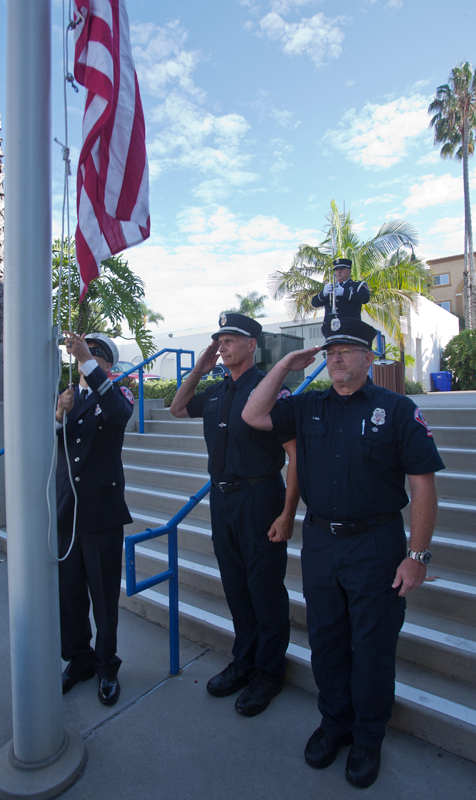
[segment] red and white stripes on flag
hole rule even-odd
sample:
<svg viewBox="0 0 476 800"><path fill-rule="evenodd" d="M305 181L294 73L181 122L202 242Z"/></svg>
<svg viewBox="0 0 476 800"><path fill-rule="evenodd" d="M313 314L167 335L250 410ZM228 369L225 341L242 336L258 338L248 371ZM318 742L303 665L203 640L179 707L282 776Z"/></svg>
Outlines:
<svg viewBox="0 0 476 800"><path fill-rule="evenodd" d="M150 233L148 169L145 141L145 125L137 78L133 61L125 0L74 0L75 34L75 79L87 89L83 126L83 140L77 175L77 205L76 256L81 278L80 301L84 298L91 280L99 276L101 261L148 238Z"/></svg>

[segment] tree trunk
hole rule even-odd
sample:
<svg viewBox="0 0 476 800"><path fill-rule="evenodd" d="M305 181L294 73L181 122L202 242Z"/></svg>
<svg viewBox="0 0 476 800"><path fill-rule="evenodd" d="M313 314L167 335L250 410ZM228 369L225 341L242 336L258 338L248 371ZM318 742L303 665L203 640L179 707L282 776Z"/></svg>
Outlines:
<svg viewBox="0 0 476 800"><path fill-rule="evenodd" d="M467 281L468 309L469 313L466 322L466 328L471 329L475 326L476 320L476 280L474 260L470 198L468 160L468 138L469 136L467 115L465 113L463 123L463 168L464 190L465 224L465 272L468 271Z"/></svg>

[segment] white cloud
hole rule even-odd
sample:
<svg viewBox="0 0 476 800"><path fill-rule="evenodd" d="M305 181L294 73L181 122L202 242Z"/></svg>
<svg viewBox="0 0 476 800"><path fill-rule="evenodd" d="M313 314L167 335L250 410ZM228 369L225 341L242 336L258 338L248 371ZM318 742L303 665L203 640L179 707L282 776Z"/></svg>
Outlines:
<svg viewBox="0 0 476 800"><path fill-rule="evenodd" d="M388 1L385 6L387 8L394 10L399 10L402 8L403 4L403 0L388 0Z"/></svg>
<svg viewBox="0 0 476 800"><path fill-rule="evenodd" d="M396 199L396 195L388 194L384 194L386 195L382 195L368 198L364 200L359 201L355 204L371 205L369 204L379 204L391 202Z"/></svg>
<svg viewBox="0 0 476 800"><path fill-rule="evenodd" d="M422 238L421 249L424 250L426 259L436 258L448 255L456 255L464 253L464 214L453 217L443 217L436 220L433 225L425 234ZM476 211L476 206L473 206L471 212L474 220Z"/></svg>
<svg viewBox="0 0 476 800"><path fill-rule="evenodd" d="M345 86L347 87L351 87L352 86L358 81L351 79L345 82Z"/></svg>
<svg viewBox="0 0 476 800"><path fill-rule="evenodd" d="M200 54L196 51L188 51L182 48L188 36L177 20L162 28L152 23L131 23L131 37L135 64L141 88L151 94L157 96L164 96L170 85L178 85L181 90L202 101L205 97L203 90L195 86L192 76L193 72L200 60Z"/></svg>
<svg viewBox="0 0 476 800"><path fill-rule="evenodd" d="M341 45L345 35L337 25L345 18L339 17L331 19L319 13L310 18L303 18L297 23L287 23L278 13L272 12L262 18L260 24L262 34L275 41L279 41L283 52L287 55L308 55L317 68L340 56L342 51Z"/></svg>
<svg viewBox="0 0 476 800"><path fill-rule="evenodd" d="M438 177L432 174L423 176L419 181L410 188L410 195L403 201L408 212L415 212L427 207L446 204L461 201L463 197L463 181L462 177L454 177L449 173ZM476 188L476 167L470 174L470 189Z"/></svg>
<svg viewBox="0 0 476 800"><path fill-rule="evenodd" d="M292 112L276 108L268 94L265 90L258 90L255 101L251 102L250 106L258 111L260 122L267 116L275 120L279 126L289 128L296 128L300 125L300 121L296 119L296 115Z"/></svg>
<svg viewBox="0 0 476 800"><path fill-rule="evenodd" d="M146 298L151 307L163 313L165 320L162 330L168 330L212 324L223 309L234 304L236 293L244 294L253 290L266 295L269 275L277 269L287 270L301 241L316 245L322 235L316 230L290 228L275 218L262 215L247 219L234 214L224 206L216 205L205 210L200 207L188 207L178 217L178 227L184 244L174 248L145 244L127 251L127 258L133 271L145 281L147 289ZM283 301L277 302L269 300L266 305L266 313L285 313Z"/></svg>
<svg viewBox="0 0 476 800"><path fill-rule="evenodd" d="M204 91L194 83L193 73L200 60L199 52L185 50L186 32L176 20L162 28L152 23L131 25L134 56L143 93L143 101L149 95L163 99L160 104L147 107L148 133L147 145L151 180L155 180L165 171L178 168L189 170L200 175L200 182L193 188L193 194L209 203L228 196L231 189L241 189L256 180L258 176L248 168L252 157L242 149L244 138L251 126L241 114L232 113L217 116L203 107L206 96Z"/></svg>
<svg viewBox="0 0 476 800"><path fill-rule="evenodd" d="M379 169L391 167L407 156L410 148L418 137L428 129L427 98L418 93L407 97L403 96L382 104L367 103L359 113L353 108L344 113L338 130L328 131L323 138L324 143L341 151L350 160L362 166Z"/></svg>
<svg viewBox="0 0 476 800"><path fill-rule="evenodd" d="M436 151L431 152L424 156L423 156L417 160L416 164L420 166L424 166L430 164L438 163L440 159L440 155L438 151L434 150Z"/></svg>
<svg viewBox="0 0 476 800"><path fill-rule="evenodd" d="M277 14L281 14L286 15L291 9L296 8L314 3L317 1L315 0L272 0L270 4L271 8L271 11Z"/></svg>

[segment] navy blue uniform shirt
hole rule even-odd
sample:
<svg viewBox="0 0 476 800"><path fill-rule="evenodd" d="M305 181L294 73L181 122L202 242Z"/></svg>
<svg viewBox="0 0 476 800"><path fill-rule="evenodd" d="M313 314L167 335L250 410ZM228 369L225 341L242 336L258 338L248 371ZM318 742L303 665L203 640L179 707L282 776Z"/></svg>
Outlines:
<svg viewBox="0 0 476 800"><path fill-rule="evenodd" d="M272 433L255 430L243 421L241 415L244 407L251 393L265 375L254 365L235 381L236 387L229 415L225 463L225 470L219 475L211 475L216 479L233 481L242 478L270 477L279 473L284 466L285 454L281 444L296 437L286 435L278 437L276 433ZM220 383L214 385L202 392L196 394L187 405L187 411L190 417L203 417L205 438L209 455L213 452L220 415L223 404L228 380L228 376ZM290 391L283 387L279 396L290 395Z"/></svg>
<svg viewBox="0 0 476 800"><path fill-rule="evenodd" d="M409 503L404 485L405 474L414 475L430 473L443 469L444 465L437 451L431 431L418 408L410 399L374 385L369 378L362 388L350 396L340 396L333 387L323 392L313 391L279 400L270 413L274 432L297 438L297 467L300 492L304 502L316 516L329 521L353 521L387 513L398 512Z"/></svg>

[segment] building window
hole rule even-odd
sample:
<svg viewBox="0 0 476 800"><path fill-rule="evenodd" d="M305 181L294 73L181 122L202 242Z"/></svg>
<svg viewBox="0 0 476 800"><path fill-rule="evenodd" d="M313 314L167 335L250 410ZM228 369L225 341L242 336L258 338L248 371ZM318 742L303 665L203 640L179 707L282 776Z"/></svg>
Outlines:
<svg viewBox="0 0 476 800"><path fill-rule="evenodd" d="M311 340L320 338L319 327L317 326L312 326L314 327L309 327L309 339L311 339Z"/></svg>
<svg viewBox="0 0 476 800"><path fill-rule="evenodd" d="M298 332L297 329L289 329L285 332L289 335L298 336Z"/></svg>
<svg viewBox="0 0 476 800"><path fill-rule="evenodd" d="M444 302L435 303L438 305L443 308L443 309L448 311L451 312L451 301L442 301Z"/></svg>
<svg viewBox="0 0 476 800"><path fill-rule="evenodd" d="M433 277L433 282L434 286L449 285L450 281L449 278L449 274L440 274L442 275L437 275Z"/></svg>

